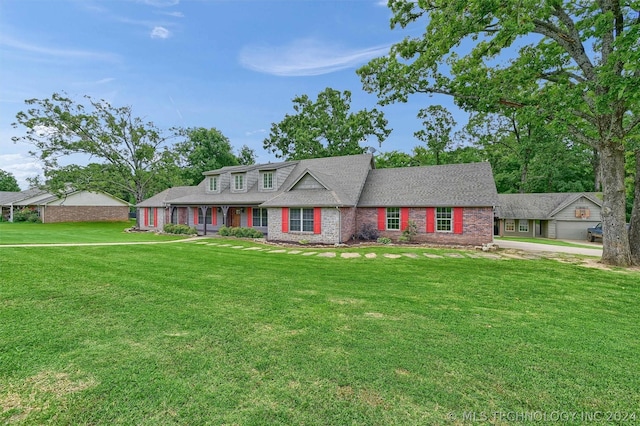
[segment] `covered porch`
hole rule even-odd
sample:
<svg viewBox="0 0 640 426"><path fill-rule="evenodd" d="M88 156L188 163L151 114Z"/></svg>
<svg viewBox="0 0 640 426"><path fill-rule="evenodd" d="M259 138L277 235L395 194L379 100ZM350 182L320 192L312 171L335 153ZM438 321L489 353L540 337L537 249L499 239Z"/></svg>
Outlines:
<svg viewBox="0 0 640 426"><path fill-rule="evenodd" d="M267 209L261 208L255 205L199 205L195 206L169 206L168 211L169 218L168 222L174 224L185 224L195 227L199 235L205 235L217 232L222 226L231 227L245 227L257 229L266 235L268 227Z"/></svg>

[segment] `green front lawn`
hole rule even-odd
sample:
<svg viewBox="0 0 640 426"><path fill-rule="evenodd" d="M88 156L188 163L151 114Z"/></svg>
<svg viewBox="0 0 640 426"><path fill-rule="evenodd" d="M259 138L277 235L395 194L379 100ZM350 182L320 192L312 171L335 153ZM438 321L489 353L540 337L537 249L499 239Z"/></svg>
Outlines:
<svg viewBox="0 0 640 426"><path fill-rule="evenodd" d="M191 242L166 245L0 248L0 421L33 424L190 424L287 425L297 424L414 425L464 424L465 413L477 412L477 418L494 413L567 412L640 412L640 309L640 273L596 270L549 260L498 260L465 258L426 258L427 249L405 248L420 257L343 259L205 245ZM505 418L493 424L515 424Z"/></svg>
<svg viewBox="0 0 640 426"><path fill-rule="evenodd" d="M25 244L74 243L134 242L171 240L184 238L184 236L158 236L153 233L127 233L123 231L136 225L134 220L127 222L89 222L67 223L39 224L22 222L18 223L0 222L0 244Z"/></svg>

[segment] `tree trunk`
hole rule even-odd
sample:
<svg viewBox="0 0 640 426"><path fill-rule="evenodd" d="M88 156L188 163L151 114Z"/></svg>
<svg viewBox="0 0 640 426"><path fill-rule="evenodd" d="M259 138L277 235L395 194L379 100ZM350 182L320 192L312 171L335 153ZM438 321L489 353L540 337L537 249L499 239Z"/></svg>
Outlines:
<svg viewBox="0 0 640 426"><path fill-rule="evenodd" d="M632 260L635 265L640 265L640 150L635 150L635 164L634 195L633 207L630 221L629 240Z"/></svg>
<svg viewBox="0 0 640 426"><path fill-rule="evenodd" d="M603 239L603 250L602 263L620 266L627 266L631 264L631 254L629 240L629 235L626 229L626 200L624 180L625 174L625 151L621 143L609 140L602 143L600 147L600 158L602 175L603 193L602 217Z"/></svg>
<svg viewBox="0 0 640 426"><path fill-rule="evenodd" d="M600 157L598 152L595 148L593 154L591 163L593 168L594 176L594 192L598 192L602 191L602 185Z"/></svg>

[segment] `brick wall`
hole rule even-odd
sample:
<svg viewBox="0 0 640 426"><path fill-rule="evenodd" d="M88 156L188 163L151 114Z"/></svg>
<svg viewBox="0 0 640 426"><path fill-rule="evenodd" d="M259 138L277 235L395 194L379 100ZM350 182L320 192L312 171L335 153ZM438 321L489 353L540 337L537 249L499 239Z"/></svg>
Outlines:
<svg viewBox="0 0 640 426"><path fill-rule="evenodd" d="M466 206L463 210L463 230L462 234L454 234L451 232L442 232L426 233L426 208L409 208L409 219L415 222L419 231L412 241L438 244L477 245L493 242L493 209L490 207L476 207L470 208ZM365 224L369 224L377 230L378 218L377 208L359 208L357 211L356 219L358 231ZM378 231L381 237L386 237L396 241L402 236L402 231L398 230L390 231L386 230L384 231Z"/></svg>
<svg viewBox="0 0 640 426"><path fill-rule="evenodd" d="M45 206L44 213L43 222L47 223L70 222L110 221L128 221L129 207L125 206Z"/></svg>

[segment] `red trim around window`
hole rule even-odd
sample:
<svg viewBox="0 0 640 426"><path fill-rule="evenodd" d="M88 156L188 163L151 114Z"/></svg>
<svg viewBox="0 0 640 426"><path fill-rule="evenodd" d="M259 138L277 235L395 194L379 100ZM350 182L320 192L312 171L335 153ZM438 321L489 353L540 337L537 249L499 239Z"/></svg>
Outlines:
<svg viewBox="0 0 640 426"><path fill-rule="evenodd" d="M149 222L149 208L145 208L144 211L144 226L148 226Z"/></svg>
<svg viewBox="0 0 640 426"><path fill-rule="evenodd" d="M433 207L427 207L426 210L426 231L427 233L431 233L435 232L435 208Z"/></svg>
<svg viewBox="0 0 640 426"><path fill-rule="evenodd" d="M253 227L252 214L252 209L251 207L247 207L246 212L247 210L247 227Z"/></svg>
<svg viewBox="0 0 640 426"><path fill-rule="evenodd" d="M409 209L410 208L404 207L400 209L400 228L402 231L406 230L408 226L409 216Z"/></svg>
<svg viewBox="0 0 640 426"><path fill-rule="evenodd" d="M378 230L382 231L386 230L386 208L380 206L377 210L378 228Z"/></svg>
<svg viewBox="0 0 640 426"><path fill-rule="evenodd" d="M198 225L198 211L199 207L197 207L193 209L194 213L193 219L194 225Z"/></svg>
<svg viewBox="0 0 640 426"><path fill-rule="evenodd" d="M457 207L453 208L453 233L456 234L462 234L463 232L463 208L461 207Z"/></svg>
<svg viewBox="0 0 640 426"><path fill-rule="evenodd" d="M317 207L315 208L314 209L314 234L320 234L321 232L321 208Z"/></svg>
<svg viewBox="0 0 640 426"><path fill-rule="evenodd" d="M154 226L157 227L158 227L158 209L156 208L154 208Z"/></svg>
<svg viewBox="0 0 640 426"><path fill-rule="evenodd" d="M212 220L212 225L217 225L217 207L213 206L211 207L212 211L212 217L211 222Z"/></svg>
<svg viewBox="0 0 640 426"><path fill-rule="evenodd" d="M282 215L282 232L284 233L288 233L289 231L289 209L285 207L283 207L281 217Z"/></svg>

